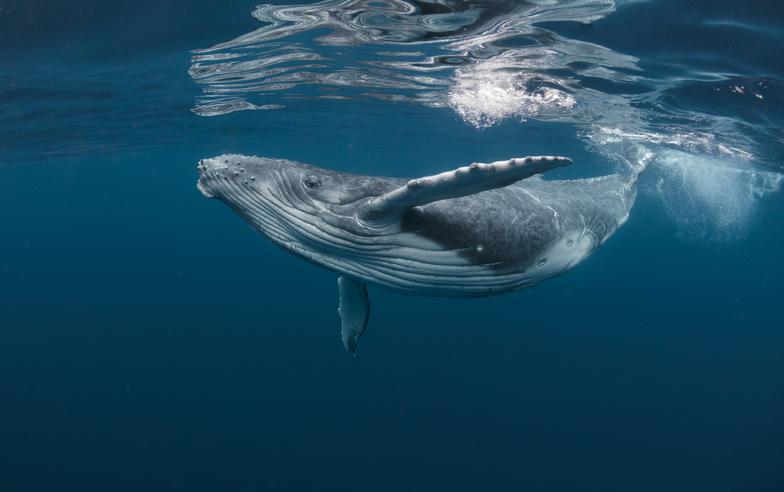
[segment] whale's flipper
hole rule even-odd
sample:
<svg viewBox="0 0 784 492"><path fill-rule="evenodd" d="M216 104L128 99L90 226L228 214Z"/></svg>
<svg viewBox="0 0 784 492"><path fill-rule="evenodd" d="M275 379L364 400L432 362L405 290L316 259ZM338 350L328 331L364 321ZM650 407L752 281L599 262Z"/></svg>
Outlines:
<svg viewBox="0 0 784 492"><path fill-rule="evenodd" d="M555 156L530 156L489 163L475 163L435 175L412 179L405 185L372 199L363 213L364 219L384 219L401 213L410 208L440 200L459 197L509 185L515 182L560 166L572 163L570 158Z"/></svg>
<svg viewBox="0 0 784 492"><path fill-rule="evenodd" d="M369 315L369 303L366 285L349 277L341 276L338 279L339 293L339 306L338 310L341 318L341 333L343 343L347 351L353 355L356 353L358 340L365 330Z"/></svg>

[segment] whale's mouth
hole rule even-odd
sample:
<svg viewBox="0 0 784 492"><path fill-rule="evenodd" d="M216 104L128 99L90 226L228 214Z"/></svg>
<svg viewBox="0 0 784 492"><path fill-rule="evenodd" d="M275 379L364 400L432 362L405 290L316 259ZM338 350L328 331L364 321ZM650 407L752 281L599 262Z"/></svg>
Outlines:
<svg viewBox="0 0 784 492"><path fill-rule="evenodd" d="M201 178L197 183L197 187L198 189L205 197L210 198L215 198L215 196L209 189L202 181Z"/></svg>
<svg viewBox="0 0 784 492"><path fill-rule="evenodd" d="M207 167L206 160L204 159L198 161L197 168L199 172L199 177L197 183L197 188L205 197L210 198L215 198L215 194L211 191L207 182L207 177L206 173Z"/></svg>
<svg viewBox="0 0 784 492"><path fill-rule="evenodd" d="M197 182L197 187L200 192L207 198L215 198L215 194L210 190L209 185L205 182L204 178L200 176Z"/></svg>

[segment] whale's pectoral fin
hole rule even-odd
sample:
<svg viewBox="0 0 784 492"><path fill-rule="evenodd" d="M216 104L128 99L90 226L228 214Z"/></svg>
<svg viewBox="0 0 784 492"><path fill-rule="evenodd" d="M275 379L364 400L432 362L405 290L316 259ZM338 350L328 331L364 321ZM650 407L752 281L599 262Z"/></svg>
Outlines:
<svg viewBox="0 0 784 492"><path fill-rule="evenodd" d="M560 166L572 163L570 158L555 156L530 156L489 163L475 163L435 175L412 179L405 185L372 199L363 213L363 219L382 219L399 214L410 208L445 199L455 198L509 185L515 182Z"/></svg>
<svg viewBox="0 0 784 492"><path fill-rule="evenodd" d="M369 315L369 303L366 285L363 283L349 277L343 276L338 277L339 295L339 306L338 310L341 318L341 333L343 343L347 351L353 355L356 353L358 340L365 330Z"/></svg>

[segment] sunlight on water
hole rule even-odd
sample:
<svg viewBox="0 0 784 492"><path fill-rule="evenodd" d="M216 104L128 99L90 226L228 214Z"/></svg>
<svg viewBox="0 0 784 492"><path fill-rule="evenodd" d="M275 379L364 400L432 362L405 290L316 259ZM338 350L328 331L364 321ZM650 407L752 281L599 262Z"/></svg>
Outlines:
<svg viewBox="0 0 784 492"><path fill-rule="evenodd" d="M190 74L203 87L204 95L193 110L198 114L212 116L239 109L257 109L261 100L279 103L282 98L333 98L338 94L350 97L366 96L415 101L432 106L462 106L455 103L471 80L499 77L507 83L496 83L496 87L516 103L539 97L551 98L555 90L569 85L568 79L547 73L555 69L569 69L569 64L588 63L593 71L602 67L613 78L623 78L623 74L612 74L611 67L634 69L634 60L587 43L561 39L551 31L535 27L534 23L565 21L592 22L613 11L615 4L608 0L573 0L562 2L498 1L473 4L461 1L336 1L332 0L304 6L261 5L252 14L265 25L256 30L210 48L195 50ZM476 114L482 127L500 120L492 115L501 101L485 96L487 109L475 106L465 114ZM552 85L532 94L523 87L530 84ZM534 114L534 109L521 109L522 116ZM462 83L463 87L457 87L450 99L450 88ZM380 49L368 52L364 46L375 46Z"/></svg>

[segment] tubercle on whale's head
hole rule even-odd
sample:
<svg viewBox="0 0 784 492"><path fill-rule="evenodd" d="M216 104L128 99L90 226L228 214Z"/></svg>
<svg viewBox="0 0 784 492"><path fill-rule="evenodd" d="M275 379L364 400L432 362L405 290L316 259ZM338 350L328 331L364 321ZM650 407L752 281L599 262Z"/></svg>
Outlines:
<svg viewBox="0 0 784 492"><path fill-rule="evenodd" d="M241 156L227 154L205 159L199 160L197 167L199 174L197 186L204 196L211 198L224 198L230 194L231 185L236 184L246 184L249 179L253 177L252 182L257 179L256 173L248 172Z"/></svg>

